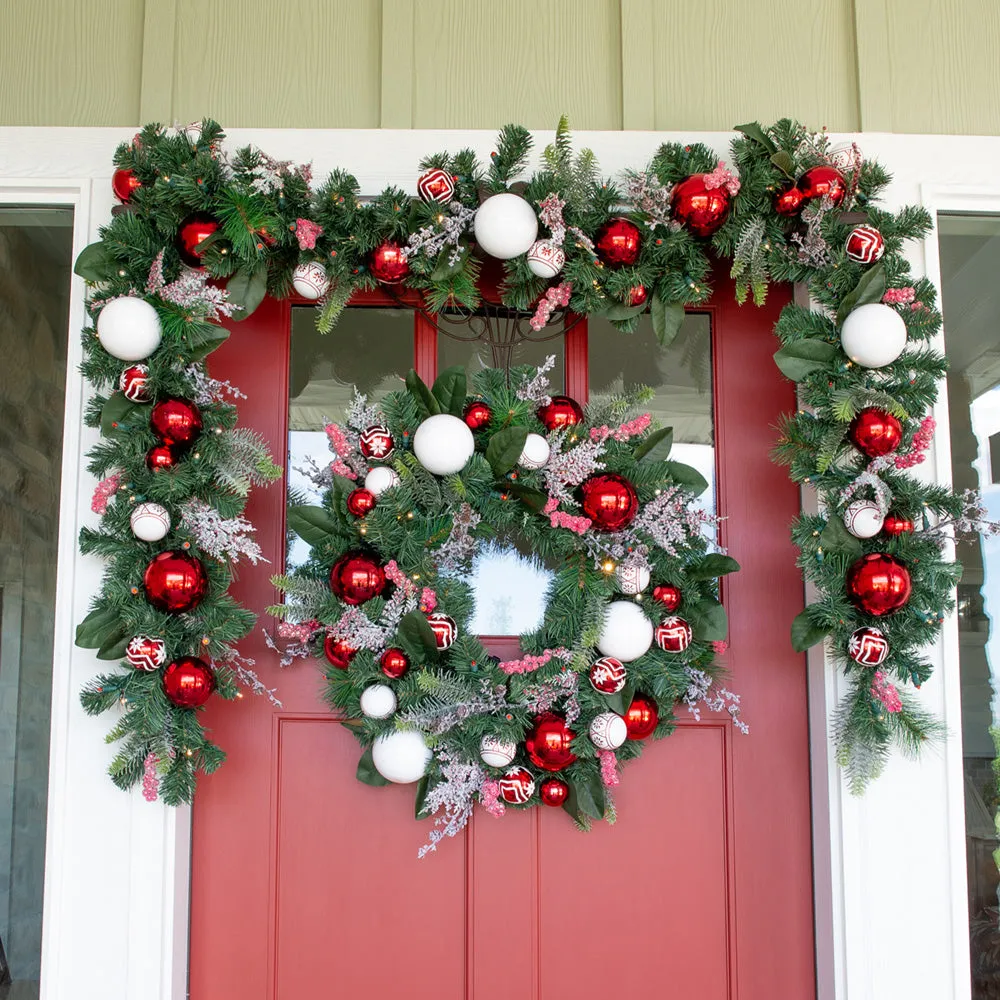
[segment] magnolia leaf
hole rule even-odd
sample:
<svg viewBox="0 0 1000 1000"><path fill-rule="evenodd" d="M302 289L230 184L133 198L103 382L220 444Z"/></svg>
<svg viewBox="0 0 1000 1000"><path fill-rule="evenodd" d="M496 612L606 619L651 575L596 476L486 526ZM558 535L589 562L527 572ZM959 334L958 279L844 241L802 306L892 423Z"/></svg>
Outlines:
<svg viewBox="0 0 1000 1000"><path fill-rule="evenodd" d="M768 137L759 123L755 122L734 126L734 130L743 134L752 140L763 146L771 155L777 151L777 147L773 141Z"/></svg>
<svg viewBox="0 0 1000 1000"><path fill-rule="evenodd" d="M418 782L416 787L415 804L415 818L418 819L424 818L423 812L429 787L429 776L425 774Z"/></svg>
<svg viewBox="0 0 1000 1000"><path fill-rule="evenodd" d="M244 266L230 278L226 288L230 301L240 307L234 312L233 319L239 322L253 313L264 299L267 291L267 264L261 262L252 271Z"/></svg>
<svg viewBox="0 0 1000 1000"><path fill-rule="evenodd" d="M485 456L495 475L501 477L514 468L523 450L529 432L527 427L518 426L503 429L492 436L487 447Z"/></svg>
<svg viewBox="0 0 1000 1000"><path fill-rule="evenodd" d="M523 504L535 512L541 512L548 501L547 495L541 491L515 482L501 481L494 485L499 492L505 491L516 497Z"/></svg>
<svg viewBox="0 0 1000 1000"><path fill-rule="evenodd" d="M683 322L685 314L683 303L664 303L659 294L654 292L650 305L650 313L653 330L661 347L665 348L671 344L677 335Z"/></svg>
<svg viewBox="0 0 1000 1000"><path fill-rule="evenodd" d="M623 321L631 318L644 312L646 307L645 303L638 305L613 304L595 314L610 321Z"/></svg>
<svg viewBox="0 0 1000 1000"><path fill-rule="evenodd" d="M357 780L363 783L376 787L388 785L390 782L377 771L374 765L372 757L372 749L369 747L364 753L359 761L356 773Z"/></svg>
<svg viewBox="0 0 1000 1000"><path fill-rule="evenodd" d="M324 507L305 505L296 505L288 508L286 516L286 525L309 545L315 547L322 545L338 532L338 524L333 514Z"/></svg>
<svg viewBox="0 0 1000 1000"><path fill-rule="evenodd" d="M740 570L740 564L730 556L717 553L707 555L698 563L689 569L687 575L694 580L704 580L717 578Z"/></svg>
<svg viewBox="0 0 1000 1000"><path fill-rule="evenodd" d="M461 418L467 393L467 385L466 372L464 366L459 365L446 368L437 378L431 391L440 404L442 412Z"/></svg>
<svg viewBox="0 0 1000 1000"><path fill-rule="evenodd" d="M434 282L442 282L459 273L463 270L468 254L468 248L464 249L456 261L452 262L453 250L449 248L446 252L442 251L429 279Z"/></svg>
<svg viewBox="0 0 1000 1000"><path fill-rule="evenodd" d="M636 461L646 458L653 462L667 459L672 446L673 428L662 428L651 433L634 448L633 456Z"/></svg>
<svg viewBox="0 0 1000 1000"><path fill-rule="evenodd" d="M780 150L771 154L770 162L781 171L790 179L794 180L795 166L793 159L785 150Z"/></svg>
<svg viewBox="0 0 1000 1000"><path fill-rule="evenodd" d="M424 416L436 415L442 412L440 404L434 395L413 368L406 375L405 382L407 389L413 397Z"/></svg>
<svg viewBox="0 0 1000 1000"><path fill-rule="evenodd" d="M104 241L98 241L87 246L81 251L74 265L74 273L88 281L97 282L108 280L113 274L113 263Z"/></svg>
<svg viewBox="0 0 1000 1000"><path fill-rule="evenodd" d="M791 624L791 641L795 652L803 652L825 638L830 631L826 628L815 625L810 615L813 606L809 606L797 615Z"/></svg>
<svg viewBox="0 0 1000 1000"><path fill-rule="evenodd" d="M603 818L605 809L605 791L599 775L593 774L585 781L568 781L569 793L562 807L579 822L584 822L584 816L599 820Z"/></svg>
<svg viewBox="0 0 1000 1000"><path fill-rule="evenodd" d="M78 625L76 629L75 644L81 648L100 649L113 636L120 630L120 615L116 610L109 608L97 608L89 613Z"/></svg>
<svg viewBox="0 0 1000 1000"><path fill-rule="evenodd" d="M408 613L401 618L398 630L400 637L416 651L420 652L422 658L438 659L438 649L435 635L426 618L421 612L415 610Z"/></svg>
<svg viewBox="0 0 1000 1000"><path fill-rule="evenodd" d="M728 631L728 624L726 611L721 603L712 598L705 598L697 603L690 615L690 623L695 637L702 641L720 641L725 639Z"/></svg>
<svg viewBox="0 0 1000 1000"><path fill-rule="evenodd" d="M149 407L129 401L122 392L115 392L107 401L102 408L100 421L101 433L107 437L113 437L127 429L125 425L134 417L138 416L139 412L148 413Z"/></svg>
<svg viewBox="0 0 1000 1000"><path fill-rule="evenodd" d="M836 318L837 326L841 325L851 311L861 305L879 302L886 291L886 279L885 270L883 264L879 264L863 274L854 289L844 297L838 310Z"/></svg>
<svg viewBox="0 0 1000 1000"><path fill-rule="evenodd" d="M620 715L624 716L630 701L626 702L624 696L624 690L613 694L603 693L602 697L606 705L608 710Z"/></svg>
<svg viewBox="0 0 1000 1000"><path fill-rule="evenodd" d="M123 627L119 627L116 633L109 636L98 650L97 657L103 660L116 661L124 658L126 649L131 639L129 632Z"/></svg>
<svg viewBox="0 0 1000 1000"><path fill-rule="evenodd" d="M664 464L666 472L675 483L689 487L693 492L695 496L699 496L708 486L708 482L700 472L692 466L676 461L666 461Z"/></svg>
<svg viewBox="0 0 1000 1000"><path fill-rule="evenodd" d="M818 544L825 552L841 554L852 556L860 556L863 550L860 540L850 533L839 516L833 514L828 521L818 540Z"/></svg>
<svg viewBox="0 0 1000 1000"><path fill-rule="evenodd" d="M806 339L787 344L773 355L775 362L783 374L793 381L799 382L814 372L824 368L837 356L839 350L838 346L822 340Z"/></svg>
<svg viewBox="0 0 1000 1000"><path fill-rule="evenodd" d="M187 348L185 352L185 358L190 363L202 360L219 347L229 338L231 332L220 326L211 325L204 327L196 327L187 334Z"/></svg>

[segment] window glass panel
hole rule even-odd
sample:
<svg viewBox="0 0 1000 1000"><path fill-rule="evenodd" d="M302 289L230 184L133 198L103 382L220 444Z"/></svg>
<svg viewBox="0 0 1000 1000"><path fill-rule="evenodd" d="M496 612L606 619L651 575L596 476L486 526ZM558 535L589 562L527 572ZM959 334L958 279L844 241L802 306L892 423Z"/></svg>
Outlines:
<svg viewBox="0 0 1000 1000"><path fill-rule="evenodd" d="M464 365L471 376L476 371L489 367L507 367L507 351L510 350L510 367L525 365L541 366L549 355L554 355L556 359L555 367L548 372L553 392L562 393L564 384L564 342L561 332L555 338L541 341L532 340L519 342L510 348L494 348L482 341L455 340L444 332L438 332L438 371L456 365ZM454 331L458 336L473 336L475 330L455 326ZM541 332L543 336L551 336L552 328L546 328Z"/></svg>

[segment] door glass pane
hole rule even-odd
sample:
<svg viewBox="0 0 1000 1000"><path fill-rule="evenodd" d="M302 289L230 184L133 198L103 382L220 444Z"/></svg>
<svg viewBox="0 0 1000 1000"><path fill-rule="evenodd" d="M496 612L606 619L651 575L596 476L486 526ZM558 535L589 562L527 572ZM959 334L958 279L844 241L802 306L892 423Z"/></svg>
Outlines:
<svg viewBox="0 0 1000 1000"><path fill-rule="evenodd" d="M414 312L404 309L346 308L333 332L323 335L315 328L316 307L295 307L292 311L289 406L288 475L289 504L317 504L328 480L331 457L324 428L330 421L341 422L356 389L375 401L401 386L401 380L414 362ZM289 571L307 559L309 547L294 535L288 541L285 566Z"/></svg>
<svg viewBox="0 0 1000 1000"><path fill-rule="evenodd" d="M40 960L58 520L73 225L71 208L0 208L0 451L0 790L0 984L13 980L10 996L37 998ZM0 996L7 996L6 987L0 985Z"/></svg>
<svg viewBox="0 0 1000 1000"><path fill-rule="evenodd" d="M993 855L999 844L994 819L998 805L997 777L993 770L995 753L996 673L1000 663L1000 638L990 626L1000 607L1000 536L959 541L956 553L964 568L958 592L966 828L973 996L977 1000L995 997L1000 986L1000 918L997 865ZM947 377L953 482L956 490L979 489L990 520L1000 520L1000 307L996 278L1000 271L1000 217L943 216L939 219L942 290L946 348L950 369Z"/></svg>
<svg viewBox="0 0 1000 1000"><path fill-rule="evenodd" d="M453 339L445 332L446 326L438 335L438 372L453 365L464 365L470 376L476 371L489 367L506 367L507 350L510 350L510 367L525 365L541 366L548 356L555 356L556 364L548 373L553 392L562 393L564 384L564 347L562 333L553 339L541 341L522 341L509 348L500 347L495 349L485 342ZM469 337L474 336L474 331L456 327L454 331L456 335ZM550 336L553 329L547 327L541 332L542 336Z"/></svg>

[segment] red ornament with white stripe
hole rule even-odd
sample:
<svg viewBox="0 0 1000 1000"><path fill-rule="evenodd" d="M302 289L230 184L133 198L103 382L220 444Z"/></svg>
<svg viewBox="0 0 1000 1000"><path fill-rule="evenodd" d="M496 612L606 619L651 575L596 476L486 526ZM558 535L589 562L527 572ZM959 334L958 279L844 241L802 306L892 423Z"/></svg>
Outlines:
<svg viewBox="0 0 1000 1000"><path fill-rule="evenodd" d="M359 437L359 444L362 454L365 458L380 461L387 460L394 452L394 441L388 428L383 425L373 425L362 431Z"/></svg>
<svg viewBox="0 0 1000 1000"><path fill-rule="evenodd" d="M682 618L675 616L671 616L664 619L655 629L654 637L657 644L664 652L677 653L686 650L692 641L693 635L690 625Z"/></svg>
<svg viewBox="0 0 1000 1000"><path fill-rule="evenodd" d="M454 619L448 615L437 611L427 616L427 621L435 635L436 646L440 650L446 650L453 644L458 635L457 625Z"/></svg>
<svg viewBox="0 0 1000 1000"><path fill-rule="evenodd" d="M530 772L525 767L513 767L508 770L499 782L501 798L507 803L516 804L524 804L531 798L535 789L535 782Z"/></svg>
<svg viewBox="0 0 1000 1000"><path fill-rule="evenodd" d="M119 380L119 388L129 401L139 403L148 402L151 398L147 390L147 383L149 372L148 366L141 364L136 364L128 367L121 373Z"/></svg>
<svg viewBox="0 0 1000 1000"><path fill-rule="evenodd" d="M418 194L423 201L429 203L447 203L453 200L455 192L455 184L452 176L442 169L436 168L427 171L420 176L417 182Z"/></svg>
<svg viewBox="0 0 1000 1000"><path fill-rule="evenodd" d="M130 640L126 647L125 656L130 665L139 670L151 672L159 668L166 660L166 646L163 639L144 635L137 635Z"/></svg>
<svg viewBox="0 0 1000 1000"><path fill-rule="evenodd" d="M890 649L887 639L881 630L871 627L863 627L855 630L850 637L848 645L848 653L851 659L862 666L873 667L880 665L888 656Z"/></svg>
<svg viewBox="0 0 1000 1000"><path fill-rule="evenodd" d="M853 229L846 240L845 251L848 258L854 262L867 265L877 262L883 255L885 251L885 242L880 232L875 227L868 225L859 225Z"/></svg>
<svg viewBox="0 0 1000 1000"><path fill-rule="evenodd" d="M607 656L599 659L591 666L589 673L590 684L598 691L605 694L616 694L625 687L627 672L623 662L613 657Z"/></svg>

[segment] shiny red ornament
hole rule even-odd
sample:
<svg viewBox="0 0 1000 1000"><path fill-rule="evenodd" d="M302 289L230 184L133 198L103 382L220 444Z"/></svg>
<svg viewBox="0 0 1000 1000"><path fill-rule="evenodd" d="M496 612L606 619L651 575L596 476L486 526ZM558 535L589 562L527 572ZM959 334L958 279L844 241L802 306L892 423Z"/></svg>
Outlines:
<svg viewBox="0 0 1000 1000"><path fill-rule="evenodd" d="M403 676L409 668L410 664L409 658L402 650L395 648L387 648L380 658L380 666L384 675L392 679L397 679Z"/></svg>
<svg viewBox="0 0 1000 1000"><path fill-rule="evenodd" d="M549 432L578 424L583 422L583 410L579 403L565 395L551 396L550 403L537 409L537 417Z"/></svg>
<svg viewBox="0 0 1000 1000"><path fill-rule="evenodd" d="M404 249L397 242L387 241L375 249L370 256L369 265L370 271L376 280L385 284L393 284L401 282L408 274L410 269L406 258Z"/></svg>
<svg viewBox="0 0 1000 1000"><path fill-rule="evenodd" d="M577 757L572 750L572 742L576 734L568 727L564 718L554 713L545 712L535 718L533 727L525 736L525 749L530 760L540 769L551 772L560 771L576 761Z"/></svg>
<svg viewBox="0 0 1000 1000"><path fill-rule="evenodd" d="M859 412L850 425L848 435L853 445L866 456L873 458L886 455L896 450L902 442L903 430L900 421L890 413L876 407L866 407Z"/></svg>
<svg viewBox="0 0 1000 1000"><path fill-rule="evenodd" d="M384 568L368 553L356 550L347 552L335 562L330 575L330 585L335 595L348 605L359 605L381 594L385 588L386 580Z"/></svg>
<svg viewBox="0 0 1000 1000"><path fill-rule="evenodd" d="M594 529L600 531L618 531L628 526L635 518L638 511L638 497L634 486L625 477L612 473L592 476L585 480L581 486L583 512L592 522Z"/></svg>
<svg viewBox="0 0 1000 1000"><path fill-rule="evenodd" d="M669 612L675 611L680 605L682 597L680 589L674 585L670 584L662 584L654 587L652 593L653 599L659 603Z"/></svg>
<svg viewBox="0 0 1000 1000"><path fill-rule="evenodd" d="M861 611L876 617L889 614L902 608L909 599L912 585L910 575L905 565L895 557L879 553L869 553L854 562L848 571L846 581L847 594L852 603Z"/></svg>
<svg viewBox="0 0 1000 1000"><path fill-rule="evenodd" d="M595 235L594 246L598 256L605 265L613 268L635 264L639 256L641 245L641 234L637 226L626 218L613 218L601 226Z"/></svg>
<svg viewBox="0 0 1000 1000"><path fill-rule="evenodd" d="M557 807L562 806L568 798L569 792L569 785L564 781L557 778L548 778L540 784L539 795L542 802L548 806Z"/></svg>
<svg viewBox="0 0 1000 1000"><path fill-rule="evenodd" d="M181 448L189 446L201 432L203 425L200 411L194 403L180 398L170 397L159 402L153 407L150 416L150 426L153 432L163 442Z"/></svg>
<svg viewBox="0 0 1000 1000"><path fill-rule="evenodd" d="M478 431L489 425L492 418L492 410L485 402L476 400L469 403L465 408L463 415L463 420L472 431Z"/></svg>
<svg viewBox="0 0 1000 1000"><path fill-rule="evenodd" d="M636 693L624 715L627 731L627 738L633 740L643 740L652 735L658 724L659 720L657 704L655 700L641 693Z"/></svg>
<svg viewBox="0 0 1000 1000"><path fill-rule="evenodd" d="M657 644L663 651L671 653L679 653L687 649L693 638L693 630L685 620L676 616L668 616L654 629L654 638Z"/></svg>
<svg viewBox="0 0 1000 1000"><path fill-rule="evenodd" d="M423 201L429 203L437 202L448 203L453 199L455 192L455 183L452 176L442 169L436 168L427 171L418 178L417 185L418 194Z"/></svg>
<svg viewBox="0 0 1000 1000"><path fill-rule="evenodd" d="M436 645L439 650L446 650L454 643L458 636L457 624L453 618L441 611L427 615L427 621L435 637Z"/></svg>
<svg viewBox="0 0 1000 1000"><path fill-rule="evenodd" d="M144 572L143 585L146 598L151 605L161 611L173 613L183 613L195 609L207 593L208 581L204 566L197 558L182 550L168 550L160 553L149 562Z"/></svg>
<svg viewBox="0 0 1000 1000"><path fill-rule="evenodd" d="M881 630L871 627L862 627L853 631L848 643L848 656L860 665L871 667L879 666L888 657L890 650L889 644L884 634Z"/></svg>
<svg viewBox="0 0 1000 1000"><path fill-rule="evenodd" d="M172 703L182 708L192 709L204 705L215 689L215 676L210 666L199 658L187 656L171 662L163 671L162 682L164 693Z"/></svg>
<svg viewBox="0 0 1000 1000"><path fill-rule="evenodd" d="M524 767L515 766L507 770L500 780L500 796L505 802L513 804L524 804L530 799L535 789L535 782L530 772Z"/></svg>
<svg viewBox="0 0 1000 1000"><path fill-rule="evenodd" d="M129 203L133 192L142 186L141 182L129 168L119 168L112 175L112 186L115 197L123 204Z"/></svg>
<svg viewBox="0 0 1000 1000"><path fill-rule="evenodd" d="M695 174L675 185L671 200L671 209L673 218L694 234L701 237L708 237L718 230L725 221L730 210L731 202L729 192L723 187L709 187L706 183L707 174Z"/></svg>
<svg viewBox="0 0 1000 1000"><path fill-rule="evenodd" d="M845 198L847 187L844 177L837 169L831 166L821 165L808 170L798 179L797 186L806 200L817 198L829 197L835 207L840 205Z"/></svg>
<svg viewBox="0 0 1000 1000"><path fill-rule="evenodd" d="M207 213L195 213L185 219L180 225L175 240L175 245L182 261L191 268L201 268L204 250L199 250L200 245L221 228L219 222Z"/></svg>
<svg viewBox="0 0 1000 1000"><path fill-rule="evenodd" d="M894 513L888 513L884 519L882 529L887 535L895 537L907 533L912 533L914 529L914 524L913 520Z"/></svg>
<svg viewBox="0 0 1000 1000"><path fill-rule="evenodd" d="M774 201L774 207L777 214L788 217L796 216L800 212L805 198L802 191L795 185L777 194Z"/></svg>
<svg viewBox="0 0 1000 1000"><path fill-rule="evenodd" d="M346 506L350 513L358 517L363 517L369 513L376 505L377 499L374 493L367 489L360 487L351 492L348 496L346 502Z"/></svg>
<svg viewBox="0 0 1000 1000"><path fill-rule="evenodd" d="M324 654L331 665L340 670L347 670L351 661L358 650L341 639L337 638L332 634L326 634L323 646Z"/></svg>
<svg viewBox="0 0 1000 1000"><path fill-rule="evenodd" d="M627 671L625 666L620 660L606 655L593 663L589 672L590 683L598 692L606 694L616 694L624 688L627 677Z"/></svg>
<svg viewBox="0 0 1000 1000"><path fill-rule="evenodd" d="M629 293L629 305L634 306L642 305L647 301L648 295L647 289L642 285L635 285L630 288Z"/></svg>
<svg viewBox="0 0 1000 1000"><path fill-rule="evenodd" d="M127 399L132 402L141 403L148 402L151 397L149 393L147 384L149 375L149 367L144 364L134 364L125 368L119 378L119 388Z"/></svg>
<svg viewBox="0 0 1000 1000"><path fill-rule="evenodd" d="M174 445L164 443L156 445L149 449L146 454L146 466L153 471L168 471L173 469L181 459Z"/></svg>
<svg viewBox="0 0 1000 1000"><path fill-rule="evenodd" d="M377 461L384 461L392 455L394 450L394 440L388 428L383 425L372 425L359 434L359 449L365 458Z"/></svg>

